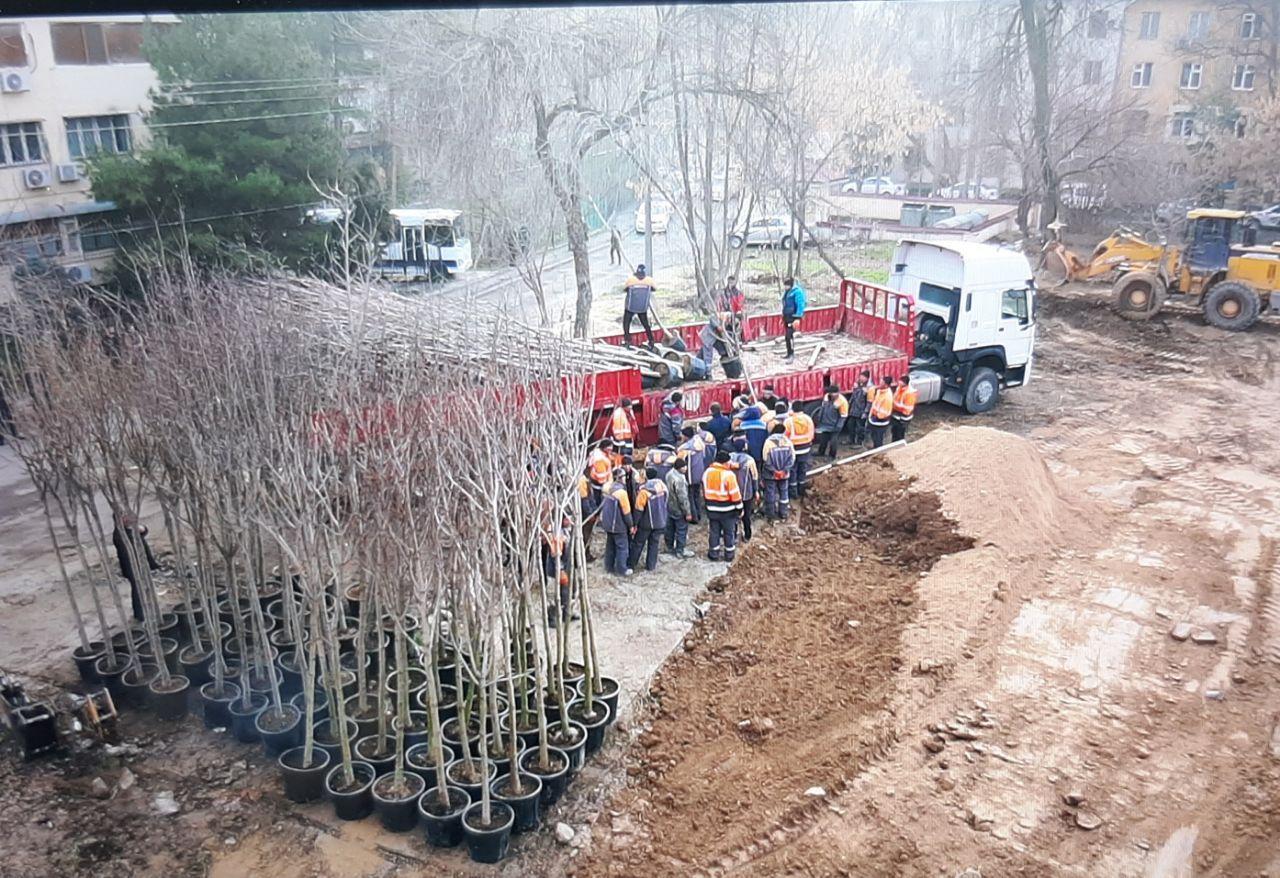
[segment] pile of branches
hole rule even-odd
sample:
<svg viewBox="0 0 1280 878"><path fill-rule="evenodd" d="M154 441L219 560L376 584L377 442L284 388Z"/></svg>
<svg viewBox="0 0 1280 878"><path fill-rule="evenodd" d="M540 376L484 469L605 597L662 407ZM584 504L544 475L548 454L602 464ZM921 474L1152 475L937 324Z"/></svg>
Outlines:
<svg viewBox="0 0 1280 878"><path fill-rule="evenodd" d="M476 783L483 823L490 824L492 764L550 766L556 744L579 745L588 725L606 713L591 623L578 487L588 436L590 369L580 346L532 331L500 314L483 321L454 317L476 312L454 304L449 313L377 290L351 290L294 278L192 280L158 278L141 304L33 290L5 314L9 347L0 380L13 412L12 440L39 491L52 543L73 546L91 586L88 624L67 567L61 570L81 646L106 680L122 674L160 694L195 685L268 731L300 726L297 763L305 769L319 759L317 735L336 746L331 786L359 786L362 761L393 759L391 794L426 783L405 768L411 740L426 737L422 764L435 766L431 795L447 805L449 784ZM163 609L135 522L157 506L170 544L182 602ZM133 628L107 550L114 529L122 530L142 594L146 622ZM191 638L178 663L169 660L171 612ZM444 733L451 731L460 765L447 778ZM581 619L579 636L570 636L569 601ZM512 770L511 785L518 793L522 774Z"/></svg>

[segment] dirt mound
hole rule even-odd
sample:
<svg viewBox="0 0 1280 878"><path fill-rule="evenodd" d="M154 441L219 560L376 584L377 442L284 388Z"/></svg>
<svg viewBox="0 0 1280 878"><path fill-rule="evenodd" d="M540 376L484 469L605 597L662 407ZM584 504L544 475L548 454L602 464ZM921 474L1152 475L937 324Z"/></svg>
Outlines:
<svg viewBox="0 0 1280 878"><path fill-rule="evenodd" d="M1013 554L1042 551L1061 544L1064 528L1080 523L1080 510L1065 497L1039 451L1027 439L987 427L943 425L892 454L894 465L902 472L915 478L921 486L939 494L943 510L958 521L961 531Z"/></svg>
<svg viewBox="0 0 1280 878"><path fill-rule="evenodd" d="M900 666L899 638L916 613L915 583L938 556L971 546L942 515L937 497L910 490L910 481L879 461L836 471L821 479L800 513L801 536L792 527L765 528L729 573L709 586L714 608L685 639L684 650L668 661L651 687L658 704L651 728L641 735L628 760L632 783L609 803L589 858L573 870L578 875L645 875L664 868L679 874L751 862L812 821L835 793L894 741L894 719L886 710Z"/></svg>

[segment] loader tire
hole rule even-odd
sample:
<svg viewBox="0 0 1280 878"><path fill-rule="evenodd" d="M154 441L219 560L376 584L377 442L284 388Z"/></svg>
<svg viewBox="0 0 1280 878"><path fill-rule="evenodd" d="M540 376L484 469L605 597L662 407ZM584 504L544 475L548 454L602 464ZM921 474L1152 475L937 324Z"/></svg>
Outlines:
<svg viewBox="0 0 1280 878"><path fill-rule="evenodd" d="M1219 329L1230 331L1244 331L1251 327L1258 319L1261 308L1261 302L1257 293L1248 285L1240 282L1226 281L1215 285L1205 294L1202 305L1206 321Z"/></svg>
<svg viewBox="0 0 1280 878"><path fill-rule="evenodd" d="M1146 271L1133 271L1122 275L1113 286L1113 305L1122 318L1133 320L1149 320L1160 311L1167 297L1167 288L1163 280L1154 273Z"/></svg>

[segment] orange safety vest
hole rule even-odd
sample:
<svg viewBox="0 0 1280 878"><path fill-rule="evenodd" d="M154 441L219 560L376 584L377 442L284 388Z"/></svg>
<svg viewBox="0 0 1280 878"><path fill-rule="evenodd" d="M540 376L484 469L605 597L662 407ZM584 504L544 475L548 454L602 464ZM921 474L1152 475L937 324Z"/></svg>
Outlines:
<svg viewBox="0 0 1280 878"><path fill-rule="evenodd" d="M869 416L869 421L879 426L887 425L893 410L894 394L888 387L882 387L876 390Z"/></svg>
<svg viewBox="0 0 1280 878"><path fill-rule="evenodd" d="M794 412L785 421L785 434L791 441L797 452L801 454L801 449L807 449L813 443L815 436L815 426L811 416L802 412Z"/></svg>
<svg viewBox="0 0 1280 878"><path fill-rule="evenodd" d="M602 486L609 480L613 467L609 456L599 448L594 448L589 456L590 473L592 482L598 486Z"/></svg>
<svg viewBox="0 0 1280 878"><path fill-rule="evenodd" d="M615 407L612 417L611 428L612 438L616 441L630 442L634 435L632 425L631 414L627 409L620 407Z"/></svg>
<svg viewBox="0 0 1280 878"><path fill-rule="evenodd" d="M898 388L893 400L893 415L900 420L908 421L912 418L918 395L914 387L905 385Z"/></svg>
<svg viewBox="0 0 1280 878"><path fill-rule="evenodd" d="M703 474L703 497L709 512L729 512L741 507L742 499L736 475L728 466L716 462Z"/></svg>

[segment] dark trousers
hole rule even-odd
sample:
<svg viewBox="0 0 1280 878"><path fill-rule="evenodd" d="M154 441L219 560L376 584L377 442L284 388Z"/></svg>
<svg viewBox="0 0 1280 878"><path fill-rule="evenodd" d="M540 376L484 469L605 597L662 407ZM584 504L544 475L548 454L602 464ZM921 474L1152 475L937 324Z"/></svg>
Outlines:
<svg viewBox="0 0 1280 878"><path fill-rule="evenodd" d="M667 550L677 553L683 552L687 545L689 523L683 518L672 514L669 518L665 533L665 543Z"/></svg>
<svg viewBox="0 0 1280 878"><path fill-rule="evenodd" d="M868 421L868 432L874 449L880 447L884 444L888 424L879 424Z"/></svg>
<svg viewBox="0 0 1280 878"><path fill-rule="evenodd" d="M798 318L783 316L786 353L788 357L794 356L793 340L794 338L795 325L798 321Z"/></svg>
<svg viewBox="0 0 1280 878"><path fill-rule="evenodd" d="M732 561L736 552L738 517L739 513L735 511L726 513L708 511L709 541L708 559L717 561L721 560Z"/></svg>
<svg viewBox="0 0 1280 878"><path fill-rule="evenodd" d="M753 534L753 510L755 499L744 500L741 518L743 541L751 541Z"/></svg>
<svg viewBox="0 0 1280 878"><path fill-rule="evenodd" d="M816 454L823 455L828 454L834 459L836 455L837 451L839 436L838 432L818 432L816 435Z"/></svg>
<svg viewBox="0 0 1280 878"><path fill-rule="evenodd" d="M891 438L893 442L904 440L910 421L896 417L891 418Z"/></svg>
<svg viewBox="0 0 1280 878"><path fill-rule="evenodd" d="M610 264L621 264L622 260L622 251L620 243L616 237L611 239L610 250Z"/></svg>
<svg viewBox="0 0 1280 878"><path fill-rule="evenodd" d="M653 332L650 323L648 312L633 312L628 310L624 310L623 323L623 331L625 344L632 345L631 332L631 327L633 319L638 319L645 331L648 342L651 347L655 342Z"/></svg>
<svg viewBox="0 0 1280 878"><path fill-rule="evenodd" d="M798 498L804 496L807 491L807 480L810 453L797 454L790 480L790 495Z"/></svg>
<svg viewBox="0 0 1280 878"><path fill-rule="evenodd" d="M607 573L624 574L628 566L627 562L630 550L628 535L626 532L615 533L607 532L604 557L605 568Z"/></svg>
<svg viewBox="0 0 1280 878"><path fill-rule="evenodd" d="M764 487L765 509L766 518L774 519L787 519L789 511L789 479L780 479L766 478L763 482Z"/></svg>
<svg viewBox="0 0 1280 878"><path fill-rule="evenodd" d="M642 556L644 557L646 571L653 571L657 568L660 545L663 531L649 528L638 528L636 534L631 538L628 562L627 566L637 570Z"/></svg>
<svg viewBox="0 0 1280 878"><path fill-rule="evenodd" d="M132 610L133 617L137 621L144 621L144 611L140 593L140 589L135 576L131 575L127 578L130 586Z"/></svg>
<svg viewBox="0 0 1280 878"><path fill-rule="evenodd" d="M865 418L857 417L850 417L847 423L848 430L851 435L852 442L855 446L860 447L864 445L867 437L867 422Z"/></svg>
<svg viewBox="0 0 1280 878"><path fill-rule="evenodd" d="M634 440L622 440L614 439L614 446L617 454L623 457L634 456Z"/></svg>
<svg viewBox="0 0 1280 878"><path fill-rule="evenodd" d="M705 504L703 498L703 489L700 482L690 484L689 489L690 508L692 519L691 524L700 524L705 510Z"/></svg>

